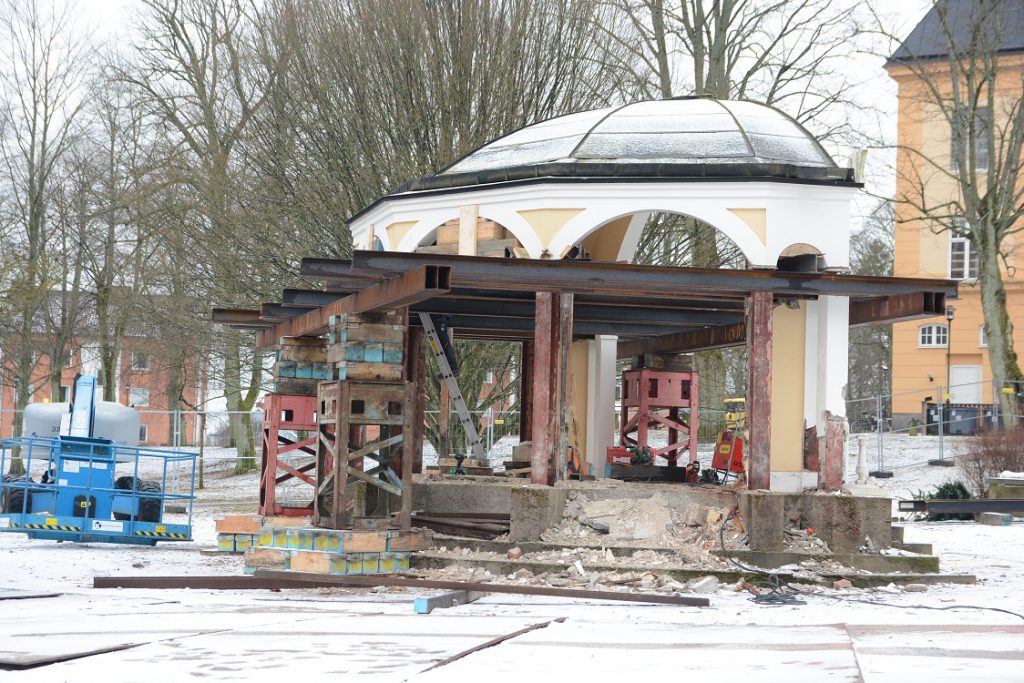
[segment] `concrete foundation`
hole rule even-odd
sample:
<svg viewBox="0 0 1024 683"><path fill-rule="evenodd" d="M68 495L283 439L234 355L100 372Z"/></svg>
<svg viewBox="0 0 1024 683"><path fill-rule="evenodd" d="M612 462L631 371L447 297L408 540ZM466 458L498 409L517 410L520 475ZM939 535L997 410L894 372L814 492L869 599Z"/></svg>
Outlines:
<svg viewBox="0 0 1024 683"><path fill-rule="evenodd" d="M696 505L726 510L737 504L753 552L776 552L785 549L785 528L812 529L836 554L857 553L868 537L876 548L886 547L899 540L899 532L891 526L891 499L815 493L785 493L765 491L737 491L720 487L649 483L642 484L613 481L580 482L574 481L559 482L556 486L526 484L521 480L465 476L437 480L424 477L414 484L413 510L431 513L462 512L508 513L511 517L510 538L513 542L539 541L543 532L560 524L569 496L583 496L587 501L646 499L658 495L667 508L684 511Z"/></svg>

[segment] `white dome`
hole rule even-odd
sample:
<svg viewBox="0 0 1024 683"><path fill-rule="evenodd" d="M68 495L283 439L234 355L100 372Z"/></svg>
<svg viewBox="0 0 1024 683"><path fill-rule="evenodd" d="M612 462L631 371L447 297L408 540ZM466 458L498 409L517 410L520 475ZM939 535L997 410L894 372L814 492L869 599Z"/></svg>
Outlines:
<svg viewBox="0 0 1024 683"><path fill-rule="evenodd" d="M792 118L774 108L754 102L695 98L649 101L567 115L531 125L489 143L446 168L441 175L494 171L499 169L555 163L594 164L782 164L802 167L837 168L835 163L811 134Z"/></svg>

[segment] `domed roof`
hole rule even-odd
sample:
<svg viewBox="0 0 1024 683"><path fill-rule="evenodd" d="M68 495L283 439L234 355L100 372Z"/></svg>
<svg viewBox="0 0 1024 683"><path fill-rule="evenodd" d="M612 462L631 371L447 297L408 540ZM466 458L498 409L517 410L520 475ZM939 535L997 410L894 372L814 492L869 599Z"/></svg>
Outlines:
<svg viewBox="0 0 1024 683"><path fill-rule="evenodd" d="M811 134L792 118L772 107L749 101L718 100L706 98L680 98L643 102L567 115L534 124L493 141L466 156L442 171L441 175L488 172L500 169L556 163L593 164L780 164L807 168L836 169L836 164Z"/></svg>

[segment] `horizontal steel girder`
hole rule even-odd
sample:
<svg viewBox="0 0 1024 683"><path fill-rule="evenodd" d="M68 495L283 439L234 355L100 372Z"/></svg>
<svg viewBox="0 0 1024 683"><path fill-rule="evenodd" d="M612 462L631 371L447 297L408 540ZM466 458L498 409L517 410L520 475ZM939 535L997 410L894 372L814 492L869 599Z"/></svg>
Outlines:
<svg viewBox="0 0 1024 683"><path fill-rule="evenodd" d="M730 270L645 266L627 264L537 259L512 259L389 252L354 251L352 261L316 259L303 259L301 272L305 276L324 278L395 274L426 264L443 264L451 267L453 287L481 287L510 290L646 296L654 298L668 298L697 295L728 298L743 297L754 291L766 291L782 297L811 298L821 296L879 297L932 291L956 298L957 283L947 280L865 276L828 273L800 273L772 270Z"/></svg>

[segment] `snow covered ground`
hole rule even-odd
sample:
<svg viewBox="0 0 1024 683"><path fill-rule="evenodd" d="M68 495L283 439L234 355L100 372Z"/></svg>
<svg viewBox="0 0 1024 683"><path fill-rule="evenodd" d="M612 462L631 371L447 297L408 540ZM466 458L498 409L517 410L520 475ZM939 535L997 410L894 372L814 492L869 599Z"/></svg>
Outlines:
<svg viewBox="0 0 1024 683"><path fill-rule="evenodd" d="M256 473L233 477L231 459L211 459L196 508L194 542L160 544L152 548L31 541L17 534L0 534L0 589L61 592L59 597L0 601L0 660L31 655L83 655L65 662L0 673L2 681L130 681L323 679L355 674L360 681L467 681L486 676L490 681L555 680L642 680L676 672L687 681L722 681L724 676L754 681L905 681L909 676L924 675L931 681L1024 681L1024 617L963 606L991 607L1024 614L1024 522L996 528L967 522L908 523L906 541L933 544L946 572L975 574L978 585L937 585L920 594L899 589L828 591L803 596L806 605L765 608L726 588L710 595L711 607L699 608L572 601L494 594L471 604L415 616L410 591L376 592L348 589L318 589L282 591L108 590L90 588L96 575L240 575L241 558L199 554L214 543L213 519L225 513L255 512ZM881 484L900 496L957 475L955 469L927 466L935 451L924 436L892 440L887 462L896 475ZM549 624L428 671L431 666L497 638L544 623Z"/></svg>

